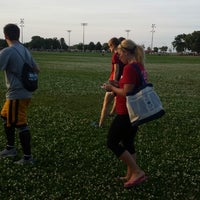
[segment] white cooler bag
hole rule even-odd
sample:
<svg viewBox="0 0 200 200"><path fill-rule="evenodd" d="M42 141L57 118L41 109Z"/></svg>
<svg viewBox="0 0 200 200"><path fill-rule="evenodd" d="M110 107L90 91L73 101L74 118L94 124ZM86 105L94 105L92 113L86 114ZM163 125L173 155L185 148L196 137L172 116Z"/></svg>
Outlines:
<svg viewBox="0 0 200 200"><path fill-rule="evenodd" d="M154 92L153 85L151 84L146 84L141 90L134 94L127 94L126 98L126 102L130 120L133 126L136 125L140 125L147 122L154 120L163 116L165 112L162 106L162 104L159 97L155 91Z"/></svg>

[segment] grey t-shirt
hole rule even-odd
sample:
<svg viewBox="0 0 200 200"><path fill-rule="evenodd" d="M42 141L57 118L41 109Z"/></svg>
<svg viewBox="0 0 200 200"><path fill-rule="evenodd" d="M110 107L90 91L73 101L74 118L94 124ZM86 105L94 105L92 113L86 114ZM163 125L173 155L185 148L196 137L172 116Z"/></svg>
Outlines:
<svg viewBox="0 0 200 200"><path fill-rule="evenodd" d="M31 98L32 94L32 93L26 90L23 86L21 81L20 80L22 69L24 62L21 57L22 56L27 63L31 66L36 67L36 64L28 50L21 44L17 42L13 44L13 45L3 49L0 53L0 69L4 71L5 78L7 90L6 94L6 98L11 100L16 99L20 99Z"/></svg>

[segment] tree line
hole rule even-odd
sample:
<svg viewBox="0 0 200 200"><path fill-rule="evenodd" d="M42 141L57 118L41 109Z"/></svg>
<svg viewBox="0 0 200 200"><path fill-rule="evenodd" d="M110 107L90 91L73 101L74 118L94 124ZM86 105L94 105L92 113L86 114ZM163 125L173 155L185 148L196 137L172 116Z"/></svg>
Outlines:
<svg viewBox="0 0 200 200"><path fill-rule="evenodd" d="M102 51L102 50L106 51L109 49L108 44L108 43L101 44L100 42L95 43L93 42L88 43L90 44L85 44L81 43L70 46L67 45L64 38L59 39L55 37L56 38L43 38L39 36L33 36L30 42L23 44L30 49L35 50L47 50L51 51L55 50L70 51L83 51L81 50L88 51ZM193 33L187 34L183 34L177 35L172 43L173 48L179 53L187 52L188 51L193 52L200 53L200 31L194 31ZM159 50L162 52L167 52L168 48L167 46L164 46L159 48L157 47L153 47L155 48L151 50L149 46L146 51L152 52L156 52L156 54ZM0 39L0 50L8 45L4 39Z"/></svg>
<svg viewBox="0 0 200 200"><path fill-rule="evenodd" d="M69 47L66 43L64 38L61 38L59 39L55 37L56 38L43 38L39 36L33 36L31 39L31 41L27 43L24 43L24 47L25 46L30 49L35 50L46 50L51 51L56 50L69 51L73 51L77 50L78 51L82 51L83 49L86 51L100 51L105 50L106 52L109 48L107 43L104 43L103 45L99 42L96 43L96 44L93 42L88 43L90 44L84 44L84 49L83 47L83 43L80 43ZM4 39L0 39L0 47L1 49L7 46L7 44L5 40Z"/></svg>
<svg viewBox="0 0 200 200"><path fill-rule="evenodd" d="M200 31L194 31L193 33L187 34L181 34L176 36L174 41L172 43L173 47L175 48L177 52L184 52L188 51L195 52L199 54L200 52Z"/></svg>

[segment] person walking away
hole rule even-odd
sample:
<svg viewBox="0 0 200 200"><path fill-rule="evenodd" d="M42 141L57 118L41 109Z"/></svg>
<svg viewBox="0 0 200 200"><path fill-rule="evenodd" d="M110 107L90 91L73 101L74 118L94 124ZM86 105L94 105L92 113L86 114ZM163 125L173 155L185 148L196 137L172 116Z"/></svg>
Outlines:
<svg viewBox="0 0 200 200"><path fill-rule="evenodd" d="M132 126L129 117L126 105L126 94L136 88L140 86L140 78L136 70L133 66L135 63L139 68L143 75L145 80L147 81L147 73L144 67L143 62L144 56L144 52L141 47L136 44L131 40L123 40L118 47L118 51L120 60L125 64L122 75L119 81L119 87L116 87L110 84L105 83L103 86L106 90L112 92L116 94L116 109L117 115L114 119L111 125L108 133L107 144L108 148L112 150L115 155L127 165L127 173L123 179L125 180L124 187L129 188L141 183L147 179L144 171L137 165L136 160L136 152L134 142L135 138L138 128L137 126Z"/></svg>
<svg viewBox="0 0 200 200"><path fill-rule="evenodd" d="M122 74L124 64L120 61L119 56L117 51L117 47L120 43L120 41L115 37L114 37L110 39L108 43L109 48L112 54L112 58L111 59L112 63L110 76L109 78L109 82L113 84L115 84L115 82L118 82ZM106 116L108 116L108 109L109 105L113 102L112 108L109 114L109 116L113 116L115 112L115 94L112 92L107 91L105 94L103 104L99 121L99 127L102 127L104 121Z"/></svg>
<svg viewBox="0 0 200 200"><path fill-rule="evenodd" d="M3 28L5 39L8 45L9 46L0 51L0 69L4 72L7 90L6 95L6 100L2 108L1 113L1 118L3 119L3 123L7 142L6 146L4 150L0 152L0 158L5 157L13 157L17 155L17 152L15 146L15 129L18 129L19 133L19 137L22 148L24 155L20 160L14 163L20 164L24 164L28 163L33 164L34 160L31 153L31 136L27 121L27 110L31 100L32 92L30 92L24 88L21 80L20 79L24 63L24 59L38 74L39 72L39 68L33 59L29 51L19 42L20 30L18 26L14 24L8 24Z"/></svg>

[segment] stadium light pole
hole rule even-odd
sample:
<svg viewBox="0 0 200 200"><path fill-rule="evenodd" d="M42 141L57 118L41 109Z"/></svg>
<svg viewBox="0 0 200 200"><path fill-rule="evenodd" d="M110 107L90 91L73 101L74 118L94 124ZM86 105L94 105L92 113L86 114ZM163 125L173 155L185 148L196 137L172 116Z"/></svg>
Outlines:
<svg viewBox="0 0 200 200"><path fill-rule="evenodd" d="M127 34L127 40L129 37L129 32L132 30L125 30L125 31Z"/></svg>
<svg viewBox="0 0 200 200"><path fill-rule="evenodd" d="M67 30L68 34L68 44L70 50L70 36L71 30Z"/></svg>
<svg viewBox="0 0 200 200"><path fill-rule="evenodd" d="M21 34L21 43L23 43L23 31L24 23L24 19L22 17L20 20Z"/></svg>
<svg viewBox="0 0 200 200"><path fill-rule="evenodd" d="M152 24L152 28L151 33L152 31L151 44L151 52L153 49L153 38L155 31L156 25L154 24Z"/></svg>
<svg viewBox="0 0 200 200"><path fill-rule="evenodd" d="M86 23L81 23L81 24L83 27L83 51L84 53L84 49L85 39L85 26L89 25Z"/></svg>

